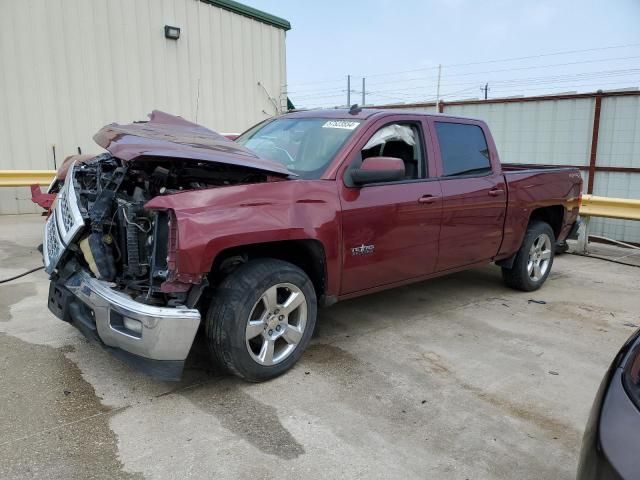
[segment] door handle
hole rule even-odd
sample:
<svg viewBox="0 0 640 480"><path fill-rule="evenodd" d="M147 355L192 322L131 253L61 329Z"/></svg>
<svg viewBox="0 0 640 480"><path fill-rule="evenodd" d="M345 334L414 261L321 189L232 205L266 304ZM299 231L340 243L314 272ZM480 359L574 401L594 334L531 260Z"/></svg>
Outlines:
<svg viewBox="0 0 640 480"><path fill-rule="evenodd" d="M488 194L495 197L504 194L504 189L501 189L495 188L490 190L489 190Z"/></svg>
<svg viewBox="0 0 640 480"><path fill-rule="evenodd" d="M435 203L438 199L438 197L431 195L425 195L421 197L420 197L418 201L419 203L424 204L431 204Z"/></svg>

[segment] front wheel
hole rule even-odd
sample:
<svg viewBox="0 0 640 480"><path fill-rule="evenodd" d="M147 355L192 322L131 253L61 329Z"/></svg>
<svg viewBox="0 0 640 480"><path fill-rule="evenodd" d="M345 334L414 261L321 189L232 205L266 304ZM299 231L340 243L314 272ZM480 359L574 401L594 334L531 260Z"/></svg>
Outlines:
<svg viewBox="0 0 640 480"><path fill-rule="evenodd" d="M311 339L316 322L317 302L314 288L311 281L304 271L290 263L274 259L257 259L249 262L228 276L215 291L206 318L205 328L210 352L215 362L232 373L248 381L259 382L278 376L290 369L300 357Z"/></svg>
<svg viewBox="0 0 640 480"><path fill-rule="evenodd" d="M553 263L555 251L555 238L553 230L547 223L540 221L534 221L529 225L521 247L518 252L511 268L502 267L503 279L507 286L521 291L533 291L539 289L547 279Z"/></svg>

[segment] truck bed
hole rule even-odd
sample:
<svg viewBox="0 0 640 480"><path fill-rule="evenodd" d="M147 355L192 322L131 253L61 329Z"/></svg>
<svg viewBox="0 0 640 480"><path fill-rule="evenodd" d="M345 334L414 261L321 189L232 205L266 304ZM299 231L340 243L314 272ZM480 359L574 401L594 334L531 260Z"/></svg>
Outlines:
<svg viewBox="0 0 640 480"><path fill-rule="evenodd" d="M557 241L563 241L578 217L579 204L582 179L578 169L570 166L564 167L545 165L521 164L502 164L502 172L508 186L507 215L501 254L517 251L522 242L524 233L529 222L531 214L534 210L549 207L557 208L557 213L561 220L561 227L555 232Z"/></svg>

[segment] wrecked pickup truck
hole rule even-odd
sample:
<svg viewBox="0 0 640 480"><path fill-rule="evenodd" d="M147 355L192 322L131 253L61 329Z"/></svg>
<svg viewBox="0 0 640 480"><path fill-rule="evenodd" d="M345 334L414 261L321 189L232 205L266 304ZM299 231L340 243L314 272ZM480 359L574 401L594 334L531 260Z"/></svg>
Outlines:
<svg viewBox="0 0 640 480"><path fill-rule="evenodd" d="M295 112L264 121L232 141L205 128L162 112L153 112L148 122L103 127L93 139L109 153L69 157L48 192L57 195L46 223L43 246L45 269L51 275L48 309L123 360L160 379L178 379L197 332L204 336L214 363L249 381L261 381L280 375L295 364L309 342L315 327L317 308L344 299L495 262L508 286L527 291L538 289L549 276L556 246L576 231L582 179L573 168L528 168L501 166L491 134L483 121L448 116L353 108L349 110Z"/></svg>

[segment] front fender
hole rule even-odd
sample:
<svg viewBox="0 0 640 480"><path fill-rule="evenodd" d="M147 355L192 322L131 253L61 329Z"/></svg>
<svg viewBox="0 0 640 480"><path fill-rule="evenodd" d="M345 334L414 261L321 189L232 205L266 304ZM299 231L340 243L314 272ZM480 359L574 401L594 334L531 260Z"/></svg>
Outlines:
<svg viewBox="0 0 640 480"><path fill-rule="evenodd" d="M173 211L177 227L177 244L175 254L175 280L194 283L211 270L214 261L219 253L230 248L288 240L318 240L325 250L327 266L327 293L337 293L339 286L340 231L339 204L335 182L323 180L290 180L192 191L155 198L146 204L146 208L157 209L169 209Z"/></svg>

